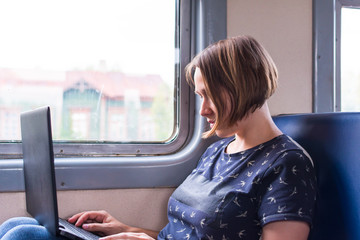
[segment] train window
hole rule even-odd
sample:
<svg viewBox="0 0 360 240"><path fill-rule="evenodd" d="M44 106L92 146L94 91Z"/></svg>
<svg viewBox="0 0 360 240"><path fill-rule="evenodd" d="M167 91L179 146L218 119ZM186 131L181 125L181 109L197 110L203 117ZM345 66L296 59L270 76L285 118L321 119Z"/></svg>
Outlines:
<svg viewBox="0 0 360 240"><path fill-rule="evenodd" d="M360 9L354 8L342 7L341 14L341 111L360 111L360 70L359 66L360 58L360 31L359 27L360 19Z"/></svg>
<svg viewBox="0 0 360 240"><path fill-rule="evenodd" d="M57 2L42 0L25 1L21 0L5 0L0 2L0 29L1 33L0 46L0 141L7 143L20 141L20 131L19 116L21 112L49 104L52 110L53 128L53 137L56 143L89 144L102 144L101 148L94 152L101 155L109 151L104 145L120 143L147 143L168 144L178 137L179 127L179 95L175 90L179 87L178 64L179 36L176 22L178 3L174 0L139 0L133 1L103 0L68 0ZM77 154L76 149L62 146L62 153Z"/></svg>
<svg viewBox="0 0 360 240"><path fill-rule="evenodd" d="M80 189L100 189L169 186L177 186L192 170L203 152L212 141L201 139L206 123L198 114L200 103L184 79L184 67L196 53L211 43L226 37L227 0L209 0L205 1L189 0L66 0L57 2L42 0L2 0L0 4L0 180L0 191L24 191L22 156L19 125L19 113L42 105L51 105L56 173L59 190Z"/></svg>
<svg viewBox="0 0 360 240"><path fill-rule="evenodd" d="M360 86L360 73L356 65L360 51L359 45L360 33L357 26L360 21L360 0L345 0L327 1L315 0L313 5L314 17L313 25L314 51L313 58L314 62L313 81L314 90L313 112L320 112L347 111L360 111L360 100L359 96Z"/></svg>

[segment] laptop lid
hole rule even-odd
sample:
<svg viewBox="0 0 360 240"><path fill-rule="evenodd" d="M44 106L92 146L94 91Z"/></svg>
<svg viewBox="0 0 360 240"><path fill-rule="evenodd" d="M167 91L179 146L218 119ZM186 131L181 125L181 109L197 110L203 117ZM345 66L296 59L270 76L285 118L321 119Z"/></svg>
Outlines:
<svg viewBox="0 0 360 240"><path fill-rule="evenodd" d="M25 112L21 114L21 126L22 144L24 168L24 175L26 199L26 208L28 213L32 216L52 234L56 236L59 228L55 175L53 146L51 128L50 107L43 107L31 111Z"/></svg>

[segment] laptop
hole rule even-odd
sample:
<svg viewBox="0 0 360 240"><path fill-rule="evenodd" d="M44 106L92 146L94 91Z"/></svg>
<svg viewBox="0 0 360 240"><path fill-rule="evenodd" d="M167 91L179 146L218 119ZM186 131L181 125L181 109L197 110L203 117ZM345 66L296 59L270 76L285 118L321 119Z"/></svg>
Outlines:
<svg viewBox="0 0 360 240"><path fill-rule="evenodd" d="M54 160L53 145L51 129L50 107L43 107L31 111L25 112L21 114L21 129L24 167L25 192L26 196L26 208L28 213L33 217L52 234L58 236L63 236L69 239L98 239L99 237L81 228L77 227L58 217L58 212Z"/></svg>

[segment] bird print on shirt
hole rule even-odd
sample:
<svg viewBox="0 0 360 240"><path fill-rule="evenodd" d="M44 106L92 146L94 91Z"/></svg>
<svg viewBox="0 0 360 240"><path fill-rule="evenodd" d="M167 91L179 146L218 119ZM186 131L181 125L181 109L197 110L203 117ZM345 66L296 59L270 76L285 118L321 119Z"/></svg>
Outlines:
<svg viewBox="0 0 360 240"><path fill-rule="evenodd" d="M257 185L260 184L261 180L261 178L260 177L256 177L253 181L252 183L253 185Z"/></svg>
<svg viewBox="0 0 360 240"><path fill-rule="evenodd" d="M237 196L233 201L237 206L241 207L241 206L238 201L238 200Z"/></svg>
<svg viewBox="0 0 360 240"><path fill-rule="evenodd" d="M288 185L287 181L286 183L280 176L279 183L281 184Z"/></svg>
<svg viewBox="0 0 360 240"><path fill-rule="evenodd" d="M239 173L231 175L230 174L229 178L233 178L236 179L239 175Z"/></svg>
<svg viewBox="0 0 360 240"><path fill-rule="evenodd" d="M247 184L246 183L245 181L241 181L239 185L242 187L243 187Z"/></svg>
<svg viewBox="0 0 360 240"><path fill-rule="evenodd" d="M205 224L206 226L205 221L207 219L202 219L200 222L201 229L202 228L204 228Z"/></svg>
<svg viewBox="0 0 360 240"><path fill-rule="evenodd" d="M295 164L292 168L292 172L295 176L296 175L298 170L297 171L296 166Z"/></svg>
<svg viewBox="0 0 360 240"><path fill-rule="evenodd" d="M245 211L236 216L237 217L242 218L246 218L247 216L248 211Z"/></svg>
<svg viewBox="0 0 360 240"><path fill-rule="evenodd" d="M208 236L210 235L206 235L208 239L209 240L214 240L214 237L212 235Z"/></svg>
<svg viewBox="0 0 360 240"><path fill-rule="evenodd" d="M275 174L279 174L281 169L281 166L274 168L274 172Z"/></svg>
<svg viewBox="0 0 360 240"><path fill-rule="evenodd" d="M219 224L220 228L227 228L228 224L229 223L222 223L222 220L220 220L220 226Z"/></svg>
<svg viewBox="0 0 360 240"><path fill-rule="evenodd" d="M242 230L238 233L238 237L241 239L246 235L246 233L245 235L246 230Z"/></svg>
<svg viewBox="0 0 360 240"><path fill-rule="evenodd" d="M276 201L275 197L270 197L266 199L270 200L269 201L269 203L276 203Z"/></svg>
<svg viewBox="0 0 360 240"><path fill-rule="evenodd" d="M255 160L251 161L250 160L247 164L247 167L253 166L255 162Z"/></svg>
<svg viewBox="0 0 360 240"><path fill-rule="evenodd" d="M219 170L220 167L220 163L217 163L216 166L216 170Z"/></svg>
<svg viewBox="0 0 360 240"><path fill-rule="evenodd" d="M263 149L264 147L264 145L262 144L254 151L259 151Z"/></svg>
<svg viewBox="0 0 360 240"><path fill-rule="evenodd" d="M278 208L277 212L279 213L283 213L285 211L286 207L287 206L280 207L282 206L278 206Z"/></svg>
<svg viewBox="0 0 360 240"><path fill-rule="evenodd" d="M298 211L298 215L301 217L302 217L304 213L303 214L302 209L301 207Z"/></svg>
<svg viewBox="0 0 360 240"><path fill-rule="evenodd" d="M294 189L290 195L290 197L296 194L297 194L297 189L295 185Z"/></svg>
<svg viewBox="0 0 360 240"><path fill-rule="evenodd" d="M223 176L219 176L219 182L223 182L224 178Z"/></svg>
<svg viewBox="0 0 360 240"><path fill-rule="evenodd" d="M264 213L262 217L262 220L265 224L266 220L266 214Z"/></svg>
<svg viewBox="0 0 360 240"><path fill-rule="evenodd" d="M180 233L181 233L185 231L187 229L185 228L182 229L175 232Z"/></svg>

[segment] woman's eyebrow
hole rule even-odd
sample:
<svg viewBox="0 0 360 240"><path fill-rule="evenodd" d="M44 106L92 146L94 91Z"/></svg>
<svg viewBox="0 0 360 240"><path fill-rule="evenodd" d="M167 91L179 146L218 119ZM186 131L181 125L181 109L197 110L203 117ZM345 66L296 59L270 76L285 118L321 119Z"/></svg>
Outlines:
<svg viewBox="0 0 360 240"><path fill-rule="evenodd" d="M205 90L201 89L203 90L195 90L194 93L198 95L202 95L206 94Z"/></svg>

